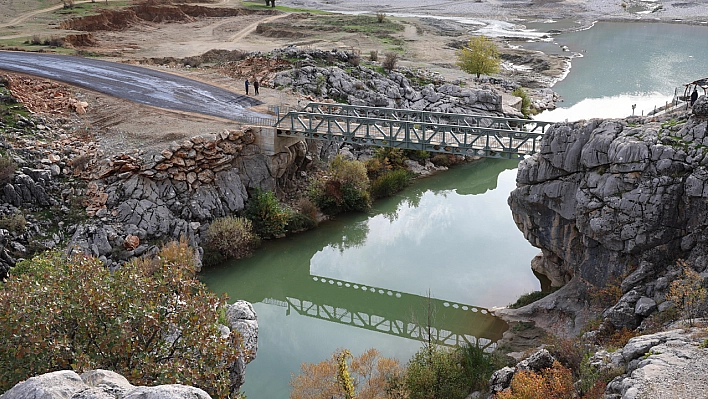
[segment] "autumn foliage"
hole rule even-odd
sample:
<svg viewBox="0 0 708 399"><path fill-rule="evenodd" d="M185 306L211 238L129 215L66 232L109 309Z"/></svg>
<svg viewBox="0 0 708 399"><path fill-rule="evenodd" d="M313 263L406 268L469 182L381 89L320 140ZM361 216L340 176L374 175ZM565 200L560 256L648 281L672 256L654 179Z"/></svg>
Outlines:
<svg viewBox="0 0 708 399"><path fill-rule="evenodd" d="M122 374L132 383L142 385L181 383L200 387L215 397L226 397L230 394L228 365L242 354L240 337L235 332L223 338L217 326L219 308L224 305L225 298L218 298L194 277L194 251L184 242L166 245L155 259L137 260L111 272L95 258L80 256L67 258L58 252L49 252L23 262L13 269L7 282L0 287L0 366L0 391L8 389L20 381L35 375L58 370L71 369L81 372L98 368L112 370Z"/></svg>
<svg viewBox="0 0 708 399"><path fill-rule="evenodd" d="M301 373L291 380L291 388L290 399L324 399L354 397L361 399L387 399L388 382L392 380L400 380L403 370L398 360L381 357L378 351L371 348L359 356L352 357L348 350L341 350L334 353L331 358L316 364L304 363L301 367ZM351 381L354 389L354 396L350 391L347 381Z"/></svg>
<svg viewBox="0 0 708 399"><path fill-rule="evenodd" d="M516 374L512 380L511 387L495 395L495 399L572 399L577 397L573 384L573 378L571 370L563 366L556 361L551 368L547 369L540 373L529 371L522 371Z"/></svg>

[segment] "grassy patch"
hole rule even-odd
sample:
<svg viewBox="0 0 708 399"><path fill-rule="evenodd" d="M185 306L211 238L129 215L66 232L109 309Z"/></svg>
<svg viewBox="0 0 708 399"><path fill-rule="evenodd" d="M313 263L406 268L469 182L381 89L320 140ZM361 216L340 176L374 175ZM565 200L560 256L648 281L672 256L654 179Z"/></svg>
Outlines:
<svg viewBox="0 0 708 399"><path fill-rule="evenodd" d="M308 13L318 15L324 15L331 14L328 12L314 9L300 8L296 8L284 6L278 6L276 2L276 7L265 6L265 2L243 2L242 4L245 8L257 10L269 10L274 9L285 12L298 13Z"/></svg>
<svg viewBox="0 0 708 399"><path fill-rule="evenodd" d="M107 2L98 0L94 3L83 3L77 4L72 8L62 8L52 13L62 18L70 18L81 17L99 14L102 10L108 9L112 9L129 6L131 4L127 1L115 1Z"/></svg>

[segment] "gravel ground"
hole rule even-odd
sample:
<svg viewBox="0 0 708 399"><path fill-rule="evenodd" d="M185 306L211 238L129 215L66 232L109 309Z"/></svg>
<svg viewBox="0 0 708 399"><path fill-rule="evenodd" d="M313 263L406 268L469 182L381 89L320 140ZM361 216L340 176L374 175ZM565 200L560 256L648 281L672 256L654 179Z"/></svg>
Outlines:
<svg viewBox="0 0 708 399"><path fill-rule="evenodd" d="M704 0L645 1L627 0L530 0L462 0L458 1L440 0L390 0L383 3L378 0L279 0L279 5L343 12L383 12L393 15L400 14L405 15L455 17L509 21L519 18L572 19L583 21L586 25L594 21L602 19L639 20L660 20L670 22L708 23L708 1ZM660 11L650 12L660 7Z"/></svg>

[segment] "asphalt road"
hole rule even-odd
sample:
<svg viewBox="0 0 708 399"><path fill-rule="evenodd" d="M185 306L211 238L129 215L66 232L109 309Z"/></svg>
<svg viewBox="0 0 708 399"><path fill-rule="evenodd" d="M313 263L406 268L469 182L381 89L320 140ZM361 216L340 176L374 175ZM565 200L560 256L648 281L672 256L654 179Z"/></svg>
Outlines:
<svg viewBox="0 0 708 399"><path fill-rule="evenodd" d="M28 74L60 81L139 103L162 108L208 115L239 121L248 121L252 118L269 118L267 115L245 109L262 103L256 99L204 83L171 74L132 65L110 62L87 58L36 53L0 51L0 69Z"/></svg>

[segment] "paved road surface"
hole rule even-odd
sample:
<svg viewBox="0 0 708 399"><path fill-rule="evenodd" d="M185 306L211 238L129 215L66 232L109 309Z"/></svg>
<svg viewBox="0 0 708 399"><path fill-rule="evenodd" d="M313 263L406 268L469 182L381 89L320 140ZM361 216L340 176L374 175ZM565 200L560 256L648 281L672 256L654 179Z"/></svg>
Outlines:
<svg viewBox="0 0 708 399"><path fill-rule="evenodd" d="M0 69L34 75L64 82L135 102L168 109L211 115L228 119L246 121L252 118L267 118L267 115L247 110L246 108L262 103L256 99L204 83L171 74L132 65L110 62L87 58L23 52L14 52L0 51ZM243 90L239 87L233 90Z"/></svg>

